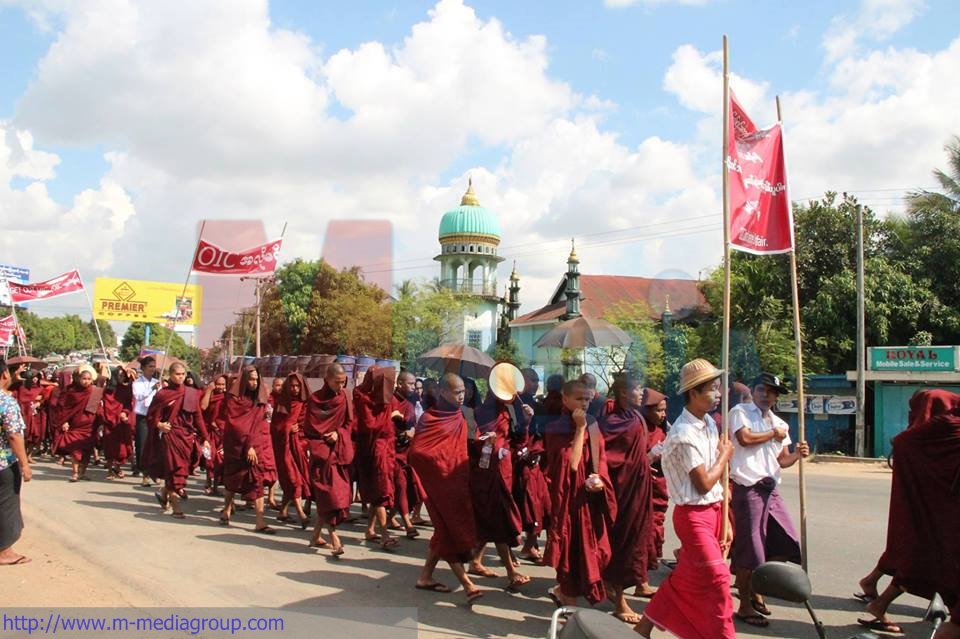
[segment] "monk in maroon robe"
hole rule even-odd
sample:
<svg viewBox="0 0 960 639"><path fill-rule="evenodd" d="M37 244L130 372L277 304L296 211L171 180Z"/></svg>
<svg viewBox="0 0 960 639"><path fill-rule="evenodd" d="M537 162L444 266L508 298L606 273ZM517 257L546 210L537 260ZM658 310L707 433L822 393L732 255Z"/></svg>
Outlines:
<svg viewBox="0 0 960 639"><path fill-rule="evenodd" d="M291 504L295 507L302 528L306 529L309 519L300 500L310 496L309 465L307 443L302 430L307 414L307 402L311 394L306 381L300 373L294 372L283 379L280 390L276 397L273 415L270 426L273 452L276 460L278 477L283 495L277 520L286 522L289 518L288 509Z"/></svg>
<svg viewBox="0 0 960 639"><path fill-rule="evenodd" d="M941 390L926 391L912 404L911 425L893 439L894 463L886 549L880 563L894 577L891 585L866 607L873 619L858 619L859 623L877 631L898 632L900 628L886 620L886 609L903 591L929 600L938 592L948 607L955 606L960 598L960 549L957 545L957 532L960 528L960 403L960 396ZM923 416L929 416L925 421L917 423Z"/></svg>
<svg viewBox="0 0 960 639"><path fill-rule="evenodd" d="M354 456L352 433L355 425L355 417L351 399L346 389L347 377L342 365L335 363L326 368L323 388L310 395L307 405L303 432L309 451L309 478L312 497L317 507L317 520L311 543L311 547L324 547L328 545L322 538L322 526L327 525L333 556L338 557L344 554L343 545L336 532L336 527L347 520L352 499L352 488L350 470Z"/></svg>
<svg viewBox="0 0 960 639"><path fill-rule="evenodd" d="M360 491L363 501L370 504L370 515L365 537L367 541L380 541L382 550L393 550L399 545L397 540L389 534L387 513L394 503L395 430L391 417L396 372L394 368L373 366L367 371L362 384L354 390L354 405L357 417L357 447L356 451L359 468ZM379 536L375 533L378 525L381 531Z"/></svg>
<svg viewBox="0 0 960 639"><path fill-rule="evenodd" d="M549 524L549 512L550 496L546 478L542 470L545 463L545 451L543 443L543 427L545 419L536 415L537 405L535 395L539 385L539 375L533 369L527 368L521 371L525 384L524 389L519 395L527 422L526 432L522 438L518 437L514 439L514 476L513 495L520 511L522 527L526 536L523 546L520 551L520 558L528 560L537 565L543 565L542 555L539 549L538 538L541 533Z"/></svg>
<svg viewBox="0 0 960 639"><path fill-rule="evenodd" d="M247 366L242 369L241 375L233 381L221 406L221 419L224 429L223 437L225 502L220 519L220 525L229 526L233 507L234 494L238 494L244 499L253 501L256 515L255 531L264 534L275 534L275 530L267 525L264 516L264 480L260 460L272 445L268 437L269 426L266 422L266 409L268 401L268 389L261 382L258 370L253 366Z"/></svg>
<svg viewBox="0 0 960 639"><path fill-rule="evenodd" d="M45 434L44 430L45 424L41 418L42 395L43 388L40 384L38 374L34 371L26 370L26 379L19 379L15 378L15 382L9 390L19 405L25 428L23 435L28 463L33 463L33 454L40 450Z"/></svg>
<svg viewBox="0 0 960 639"><path fill-rule="evenodd" d="M665 395L651 388L644 388L642 414L647 427L647 450L651 473L653 522L650 548L648 552L648 570L657 570L662 557L665 538L665 517L670 504L666 481L660 462L660 457L668 426L666 419L667 403ZM633 595L649 599L656 592L656 588L650 587L648 583L638 584Z"/></svg>
<svg viewBox="0 0 960 639"><path fill-rule="evenodd" d="M107 479L122 479L124 474L121 468L133 452L134 414L134 400L130 374L122 368L117 368L112 373L110 382L105 388L99 416L99 422L103 432L102 444L108 470Z"/></svg>
<svg viewBox="0 0 960 639"><path fill-rule="evenodd" d="M496 573L482 565L483 550L487 543L493 543L507 571L508 589L513 591L530 582L531 578L519 572L512 556L511 548L519 545L523 527L519 508L513 496L513 452L517 442L525 441L527 420L520 397L515 393L510 401L501 401L491 390L476 412L478 427L476 440L470 444L471 457L470 490L477 525L478 547L468 570L472 574L485 577L497 577Z"/></svg>
<svg viewBox="0 0 960 639"><path fill-rule="evenodd" d="M439 399L436 404L427 409L419 420L408 454L409 463L421 479L427 498L425 504L433 526L433 534L430 540L426 561L415 585L417 589L439 592L450 592L450 588L434 579L433 574L440 559L446 561L463 587L468 603L476 601L483 593L471 581L464 568L464 563L470 560L476 544L476 531L469 486L470 464L467 452L467 422L460 408L465 396L464 380L454 374L447 374L441 379Z"/></svg>
<svg viewBox="0 0 960 639"><path fill-rule="evenodd" d="M652 544L653 528L652 481L647 453L647 426L641 414L643 388L635 378L623 377L613 385L614 399L610 410L605 410L598 425L603 436L608 471L617 503L617 515L610 537L612 557L603 574L608 594L616 609L614 615L624 623L637 624L641 617L629 607L623 589L632 586L640 586L648 583L649 554Z"/></svg>
<svg viewBox="0 0 960 639"><path fill-rule="evenodd" d="M391 404L391 419L395 428L394 507L390 514L391 521L395 515L399 515L408 538L412 539L419 536L419 532L414 525L411 515L414 506L422 501L423 491L419 480L407 461L407 454L416 424L416 377L408 371L401 371L397 377L397 385Z"/></svg>
<svg viewBox="0 0 960 639"><path fill-rule="evenodd" d="M73 373L73 383L63 389L60 395L56 421L61 431L58 444L58 454L70 455L72 466L71 482L75 482L79 479L87 480L86 470L92 453L96 444L96 436L94 427L102 396L102 388L93 386L94 376L93 369L88 365L82 365Z"/></svg>
<svg viewBox="0 0 960 639"><path fill-rule="evenodd" d="M226 375L220 375L204 389L204 393L201 399L201 408L204 422L207 428L210 443L209 456L206 462L206 485L203 492L207 495L215 494L217 486L223 484L223 427L220 419L222 402L226 396L228 381Z"/></svg>
<svg viewBox="0 0 960 639"><path fill-rule="evenodd" d="M592 605L606 598L603 575L612 555L609 535L617 514L617 505L607 467L603 438L595 421L589 419L586 411L591 399L589 391L581 382L574 380L564 384L562 391L564 414L546 425L546 450L552 498L551 510L552 522L547 534L545 560L556 569L558 585L548 592L556 605L575 605L577 597L584 596Z"/></svg>
<svg viewBox="0 0 960 639"><path fill-rule="evenodd" d="M164 510L170 505L173 518L181 519L185 518L180 501L186 498L185 490L187 479L191 474L191 465L198 436L203 443L202 447L210 448L209 438L204 424L200 407L200 390L184 385L187 372L184 364L177 362L170 366L167 385L156 393L147 412L147 423L159 432L156 451L162 463L164 484L156 495L158 501Z"/></svg>

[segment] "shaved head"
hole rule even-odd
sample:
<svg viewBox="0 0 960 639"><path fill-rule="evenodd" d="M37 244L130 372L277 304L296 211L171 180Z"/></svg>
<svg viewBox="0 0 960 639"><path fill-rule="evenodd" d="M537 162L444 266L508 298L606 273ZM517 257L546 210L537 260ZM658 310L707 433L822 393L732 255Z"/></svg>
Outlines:
<svg viewBox="0 0 960 639"><path fill-rule="evenodd" d="M442 389L449 389L455 387L458 383L462 384L463 382L462 378L458 375L454 373L447 373L441 377L440 384Z"/></svg>

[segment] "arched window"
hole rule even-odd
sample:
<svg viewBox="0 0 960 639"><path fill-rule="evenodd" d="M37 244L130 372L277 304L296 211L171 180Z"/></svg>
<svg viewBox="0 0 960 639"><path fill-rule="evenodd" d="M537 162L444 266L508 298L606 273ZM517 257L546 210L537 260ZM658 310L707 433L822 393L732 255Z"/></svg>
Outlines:
<svg viewBox="0 0 960 639"><path fill-rule="evenodd" d="M474 252L474 245L470 245L469 248L469 252L472 253Z"/></svg>
<svg viewBox="0 0 960 639"><path fill-rule="evenodd" d="M460 251L463 252L465 251L465 249L464 245L460 245Z"/></svg>

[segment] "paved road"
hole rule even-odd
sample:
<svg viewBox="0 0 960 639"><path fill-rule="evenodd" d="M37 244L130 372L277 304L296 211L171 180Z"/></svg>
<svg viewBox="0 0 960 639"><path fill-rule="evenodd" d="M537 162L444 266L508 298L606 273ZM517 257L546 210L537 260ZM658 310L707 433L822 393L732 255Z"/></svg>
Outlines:
<svg viewBox="0 0 960 639"><path fill-rule="evenodd" d="M192 490L183 522L161 514L150 489L139 488L133 478L115 482L101 481L103 469L91 470L96 482L67 483L68 470L47 462L35 466L35 479L24 492L27 529L18 549L35 557L33 564L3 570L6 605L230 606L258 605L276 607L371 605L418 607L421 636L460 637L545 636L552 606L543 594L552 583L550 569L530 566L523 569L535 579L520 595L504 592L505 578L481 582L489 591L472 612L461 605L463 593L433 594L411 588L424 554L428 533L416 541L403 540L398 553L385 553L362 543L362 527L346 526L347 555L339 561L306 546L306 534L296 526L285 526L275 538L253 534L253 513L238 513L231 528L216 526L219 503ZM884 543L890 472L878 465L807 464L810 569L816 595L812 603L828 627L829 637L848 638L858 631L855 618L863 609L851 596L859 578L872 567ZM772 603L774 621L766 631L738 627L740 637L816 637L802 607ZM919 617L926 603L907 595L891 608L892 617L906 627L907 637L926 637ZM793 513L797 513L797 471L789 471L782 488ZM440 570L437 577L451 585L456 581L448 570ZM664 574L653 573L655 584ZM487 565L498 567L492 556Z"/></svg>

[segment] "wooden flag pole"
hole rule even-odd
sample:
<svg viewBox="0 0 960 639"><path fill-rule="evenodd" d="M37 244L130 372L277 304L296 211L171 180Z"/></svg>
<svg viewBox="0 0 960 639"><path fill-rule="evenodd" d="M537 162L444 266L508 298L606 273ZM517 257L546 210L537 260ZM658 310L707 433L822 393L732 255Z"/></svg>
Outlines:
<svg viewBox="0 0 960 639"><path fill-rule="evenodd" d="M103 356L109 361L109 356L107 353L100 329L96 319L92 300L85 285L84 284L83 288L87 301L91 311L91 320L94 326L95 330L101 349ZM75 266L76 271L82 283L82 278L78 266Z"/></svg>
<svg viewBox="0 0 960 639"><path fill-rule="evenodd" d="M190 263L180 298L181 300L186 294L190 277L193 271L193 264L195 263L200 246L199 244L205 227L206 220L203 220L196 244L194 253ZM168 352L175 332L176 320L179 316L179 306L175 299L175 310L174 329L171 329L161 358L161 364L159 368L161 376L166 362Z"/></svg>
<svg viewBox="0 0 960 639"><path fill-rule="evenodd" d="M722 336L722 389L721 408L723 439L729 439L729 422L728 418L729 400L729 355L731 299L731 258L729 192L729 177L726 163L729 145L730 100L728 62L728 37L723 35L723 91L722 180L723 214L724 268L723 319ZM726 539L730 525L729 520L729 500L730 496L729 475L729 463L724 468L723 478L722 531L721 539Z"/></svg>
<svg viewBox="0 0 960 639"><path fill-rule="evenodd" d="M792 248L789 252L795 340L796 376L798 420L798 443L806 440L805 433L805 402L802 345L802 331L800 319L800 306L799 301L795 238L792 238L791 244ZM801 456L798 462L799 498L800 510L800 538L801 566L806 572L808 567L807 544L806 498L804 464L804 460ZM777 119L782 125L782 114L780 97L776 96ZM794 235L792 227L790 231Z"/></svg>

